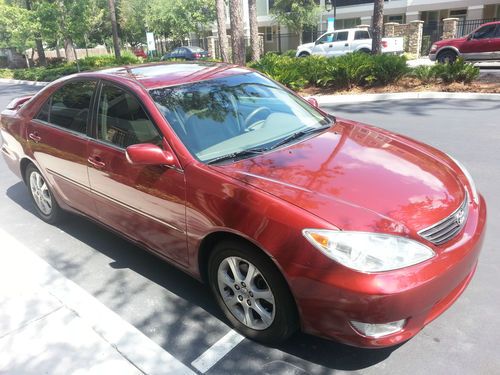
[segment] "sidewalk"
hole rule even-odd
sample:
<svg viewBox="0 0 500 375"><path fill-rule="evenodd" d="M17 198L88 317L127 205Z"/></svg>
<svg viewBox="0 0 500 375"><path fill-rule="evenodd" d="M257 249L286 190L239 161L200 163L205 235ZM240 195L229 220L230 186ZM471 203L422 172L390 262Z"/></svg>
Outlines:
<svg viewBox="0 0 500 375"><path fill-rule="evenodd" d="M0 228L0 374L18 375L35 374L67 375L72 374L195 374L191 370L97 300L71 281L65 278L61 274L7 233Z"/></svg>

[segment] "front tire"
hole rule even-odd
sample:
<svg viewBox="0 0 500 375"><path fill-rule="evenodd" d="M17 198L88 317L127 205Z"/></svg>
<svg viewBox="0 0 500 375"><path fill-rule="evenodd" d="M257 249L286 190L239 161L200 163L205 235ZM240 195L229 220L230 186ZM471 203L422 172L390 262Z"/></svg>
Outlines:
<svg viewBox="0 0 500 375"><path fill-rule="evenodd" d="M63 213L56 201L49 187L49 186L40 172L32 163L26 168L25 175L25 180L27 184L29 193L34 205L37 214L41 219L50 224L54 224L59 221Z"/></svg>
<svg viewBox="0 0 500 375"><path fill-rule="evenodd" d="M302 52L297 56L300 58L310 56L310 53L306 52Z"/></svg>
<svg viewBox="0 0 500 375"><path fill-rule="evenodd" d="M455 62L458 56L456 52L449 50L445 50L447 51L440 52L438 56L437 57L437 61L442 64L450 63L451 64Z"/></svg>
<svg viewBox="0 0 500 375"><path fill-rule="evenodd" d="M235 329L242 334L254 340L267 344L274 344L284 341L298 329L298 322L295 304L284 278L269 258L254 247L244 242L228 240L217 244L209 260L208 271L209 284L218 304Z"/></svg>

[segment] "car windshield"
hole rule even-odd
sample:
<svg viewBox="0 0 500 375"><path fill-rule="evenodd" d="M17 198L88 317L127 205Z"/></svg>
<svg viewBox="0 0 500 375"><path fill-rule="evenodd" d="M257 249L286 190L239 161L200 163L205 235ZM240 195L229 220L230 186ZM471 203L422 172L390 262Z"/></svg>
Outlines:
<svg viewBox="0 0 500 375"><path fill-rule="evenodd" d="M325 127L330 124L332 120L272 81L257 73L248 73L224 78L171 87L150 90L150 94L160 110L173 129L192 155L202 162L209 162L221 159L229 155L250 153L256 150L264 151L284 144Z"/></svg>

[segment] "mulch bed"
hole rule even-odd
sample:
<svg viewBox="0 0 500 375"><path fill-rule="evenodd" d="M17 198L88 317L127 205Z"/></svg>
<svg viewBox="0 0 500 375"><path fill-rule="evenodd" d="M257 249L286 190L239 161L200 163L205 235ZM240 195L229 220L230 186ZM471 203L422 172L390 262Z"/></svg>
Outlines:
<svg viewBox="0 0 500 375"><path fill-rule="evenodd" d="M447 92L463 92L486 93L500 93L500 75L486 74L469 84L459 83L446 84L438 83L423 84L418 80L408 77L401 79L398 83L385 86L365 87L354 87L350 90L337 90L331 87L320 88L316 87L307 87L298 93L303 96L320 95L331 95L358 94L412 92L428 91Z"/></svg>

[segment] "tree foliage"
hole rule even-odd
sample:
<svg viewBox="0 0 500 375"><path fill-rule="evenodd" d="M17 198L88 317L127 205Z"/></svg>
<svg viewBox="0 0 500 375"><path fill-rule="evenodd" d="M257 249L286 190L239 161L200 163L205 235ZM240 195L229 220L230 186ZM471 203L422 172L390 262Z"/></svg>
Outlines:
<svg viewBox="0 0 500 375"><path fill-rule="evenodd" d="M31 12L24 8L13 5L5 4L4 2L0 2L0 48L14 47L23 50L34 46L34 32L38 27L36 19Z"/></svg>
<svg viewBox="0 0 500 375"><path fill-rule="evenodd" d="M320 8L316 3L315 0L275 0L274 5L271 9L272 14L279 24L284 25L294 32L298 34L301 44L302 38L302 32L305 27L310 26L316 26L319 20Z"/></svg>
<svg viewBox="0 0 500 375"><path fill-rule="evenodd" d="M200 34L205 27L215 21L216 17L215 8L215 1L211 0L192 0L188 1L182 0L151 0L146 15L147 29L159 35L163 35L171 38L175 40L183 40L191 33L195 33Z"/></svg>

